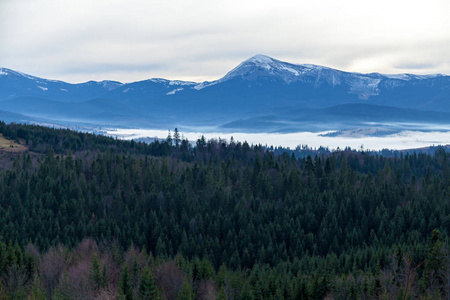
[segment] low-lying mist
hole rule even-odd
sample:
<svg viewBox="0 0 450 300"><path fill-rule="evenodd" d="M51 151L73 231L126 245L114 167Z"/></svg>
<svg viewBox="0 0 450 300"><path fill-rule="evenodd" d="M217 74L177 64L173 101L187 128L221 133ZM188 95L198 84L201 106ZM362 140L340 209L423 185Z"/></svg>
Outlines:
<svg viewBox="0 0 450 300"><path fill-rule="evenodd" d="M229 141L232 136L235 141L243 142L246 141L251 144L260 144L274 147L278 146L294 148L300 145L307 145L313 148L322 146L332 149L350 147L353 149L378 150L387 149L394 149L398 150L450 144L450 131L419 131L406 130L379 136L346 133L348 134L329 135L330 131L324 132L269 133L243 133L239 132L233 133L192 131L186 132L180 131L183 137L194 142L203 135L207 139L216 139L220 138ZM123 139L155 138L162 139L167 138L169 131L146 129L110 129L105 131L107 135Z"/></svg>

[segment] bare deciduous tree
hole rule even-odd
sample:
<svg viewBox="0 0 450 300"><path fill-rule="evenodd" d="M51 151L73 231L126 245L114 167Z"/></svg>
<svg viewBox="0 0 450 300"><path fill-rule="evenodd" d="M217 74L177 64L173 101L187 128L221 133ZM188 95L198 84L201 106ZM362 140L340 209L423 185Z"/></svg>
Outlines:
<svg viewBox="0 0 450 300"><path fill-rule="evenodd" d="M67 269L68 263L68 250L60 244L59 246L50 248L48 252L43 256L41 264L41 277L42 283L48 295L52 294L55 287L58 284L62 274Z"/></svg>
<svg viewBox="0 0 450 300"><path fill-rule="evenodd" d="M95 253L98 253L98 246L96 242L91 238L86 238L73 250L72 261L73 265L74 264L81 261L90 261L92 260Z"/></svg>
<svg viewBox="0 0 450 300"><path fill-rule="evenodd" d="M177 296L182 286L186 276L186 274L172 261L161 264L157 267L155 274L155 280L157 284L163 291L165 295L169 299L176 299Z"/></svg>
<svg viewBox="0 0 450 300"><path fill-rule="evenodd" d="M212 280L203 279L198 282L196 299L202 300L206 300L215 299L218 293L217 288Z"/></svg>
<svg viewBox="0 0 450 300"><path fill-rule="evenodd" d="M90 261L82 261L70 267L65 274L61 277L60 282L58 286L58 290L62 292L71 299L90 299L94 298L94 289L92 285L89 280L90 265Z"/></svg>

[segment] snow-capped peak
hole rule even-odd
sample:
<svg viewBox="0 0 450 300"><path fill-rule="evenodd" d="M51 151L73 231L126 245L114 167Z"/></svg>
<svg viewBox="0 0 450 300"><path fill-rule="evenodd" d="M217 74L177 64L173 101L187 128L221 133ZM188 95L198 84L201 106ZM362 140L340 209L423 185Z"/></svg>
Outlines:
<svg viewBox="0 0 450 300"><path fill-rule="evenodd" d="M34 81L39 84L46 84L50 82L60 83L64 83L64 82L57 80L46 79L34 76L18 71L6 68L0 68L0 75L5 75L12 76L21 77Z"/></svg>
<svg viewBox="0 0 450 300"><path fill-rule="evenodd" d="M245 61L245 62L249 62L257 64L259 64L263 65L272 63L275 60L265 55L258 54Z"/></svg>
<svg viewBox="0 0 450 300"><path fill-rule="evenodd" d="M37 77L32 76L24 73L23 72L15 71L10 69L4 68L0 68L0 75L12 75L24 77L30 79L35 80Z"/></svg>
<svg viewBox="0 0 450 300"><path fill-rule="evenodd" d="M244 61L224 76L220 81L222 82L238 77L254 80L262 76L271 76L274 78L279 78L288 83L300 80L302 75L306 75L319 73L323 70L328 68L314 65L302 65L292 64L274 59L265 55L258 54Z"/></svg>
<svg viewBox="0 0 450 300"><path fill-rule="evenodd" d="M298 73L298 69L301 69L303 74L306 71L314 71L326 69L331 69L329 68L312 64L294 64L278 60L265 55L258 54L244 61L241 65L250 64L267 69L275 69L288 71L292 73ZM294 72L291 70L297 70Z"/></svg>

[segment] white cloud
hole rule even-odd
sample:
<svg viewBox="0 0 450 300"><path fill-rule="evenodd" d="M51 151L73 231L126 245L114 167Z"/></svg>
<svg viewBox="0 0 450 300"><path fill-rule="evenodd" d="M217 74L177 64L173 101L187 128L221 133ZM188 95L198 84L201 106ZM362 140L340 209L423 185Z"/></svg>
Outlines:
<svg viewBox="0 0 450 300"><path fill-rule="evenodd" d="M169 0L161 1L133 0L129 1L109 0L83 1L59 0L1 0L0 5L0 65L40 76L72 81L114 79L126 82L154 77L200 81L216 79L222 76L241 61L257 53L261 53L295 63L315 63L350 71L393 73L405 72L450 74L450 26L449 20L450 4L448 0L411 1L400 0L394 1L382 0L374 2L355 0L331 1L273 1L201 0L181 1Z"/></svg>

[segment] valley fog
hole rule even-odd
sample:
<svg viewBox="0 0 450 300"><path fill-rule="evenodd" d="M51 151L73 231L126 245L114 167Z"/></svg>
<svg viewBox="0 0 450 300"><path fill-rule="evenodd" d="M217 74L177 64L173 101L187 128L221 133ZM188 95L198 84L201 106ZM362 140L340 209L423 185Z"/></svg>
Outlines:
<svg viewBox="0 0 450 300"><path fill-rule="evenodd" d="M277 147L277 146L288 147L292 149L300 145L306 145L313 148L317 148L321 146L333 149L349 147L353 149L375 150L390 149L398 150L450 144L450 131L403 131L393 134L381 136L323 136L331 131L323 132L269 133L230 133L201 131L203 130L183 131L179 133L190 141L194 142L203 135L207 140L221 138L229 142L232 136L236 142L242 142L246 141L251 144L258 144ZM157 138L161 140L167 138L169 130L135 129L107 129L106 135L122 139ZM173 130L171 129L172 138L173 136Z"/></svg>

